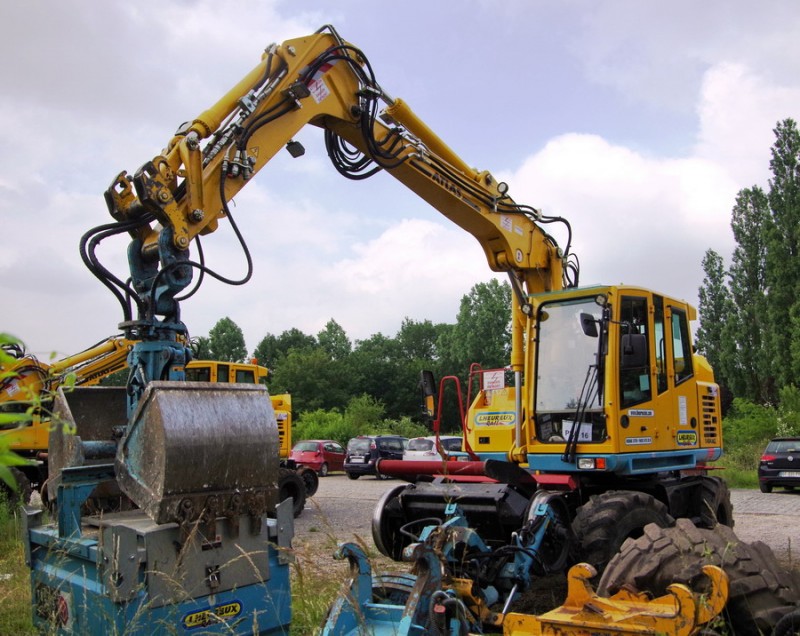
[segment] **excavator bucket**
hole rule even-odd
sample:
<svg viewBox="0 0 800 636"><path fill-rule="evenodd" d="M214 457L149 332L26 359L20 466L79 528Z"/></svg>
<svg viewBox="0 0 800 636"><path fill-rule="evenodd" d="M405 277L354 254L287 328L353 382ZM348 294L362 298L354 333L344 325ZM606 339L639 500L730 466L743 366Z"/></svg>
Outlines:
<svg viewBox="0 0 800 636"><path fill-rule="evenodd" d="M127 423L126 408L126 389L122 387L78 387L70 388L58 387L54 401L48 445L49 477L47 481L47 498L51 501L56 501L63 468L111 463L116 452L116 440ZM106 496L119 496L119 489L114 485L105 484L102 488Z"/></svg>
<svg viewBox="0 0 800 636"><path fill-rule="evenodd" d="M277 495L278 432L272 405L265 387L256 385L183 382L152 382L147 388L131 421L127 422L125 389L113 387L78 388L66 391L60 389L56 398L54 424L50 438L50 476L47 495L56 500L62 469L95 464L115 464L116 482L101 484L95 497L120 496L120 490L157 523L188 522L207 517L250 515L255 518L275 508Z"/></svg>
<svg viewBox="0 0 800 636"><path fill-rule="evenodd" d="M277 504L278 432L273 408L265 387L256 385L181 382L153 382L148 385L118 450L115 463L119 483L122 490L157 523L193 521L206 512L212 516L263 515Z"/></svg>

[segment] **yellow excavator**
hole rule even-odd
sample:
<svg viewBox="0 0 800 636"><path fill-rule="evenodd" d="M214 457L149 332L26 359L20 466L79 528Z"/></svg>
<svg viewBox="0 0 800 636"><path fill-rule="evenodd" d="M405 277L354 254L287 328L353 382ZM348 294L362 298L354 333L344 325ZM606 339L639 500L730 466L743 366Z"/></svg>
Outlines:
<svg viewBox="0 0 800 636"><path fill-rule="evenodd" d="M31 410L30 417L21 423L12 422L0 428L0 437L9 449L30 462L10 469L16 481L17 492L8 491L7 495L28 502L34 490L40 490L43 497L47 499L47 490L42 488L48 477L48 442L53 423L48 414L56 390L63 385L73 388L94 386L110 375L127 368L127 356L135 343L121 336L114 335L78 353L47 363L26 352L21 345L13 343L3 345L3 350L13 362L0 365L0 411L8 413L23 413ZM295 503L295 517L302 512L307 497L315 495L319 483L317 474L307 467L299 467L291 460L292 432L291 396L287 394L272 394L270 399L275 413L279 436L279 457L281 465L278 482L281 500L291 497ZM256 363L224 362L210 360L191 360L186 367L186 379L190 381L257 384L264 384L269 369ZM58 425L70 427L71 422L63 421Z"/></svg>
<svg viewBox="0 0 800 636"><path fill-rule="evenodd" d="M86 267L118 298L125 337L136 342L127 358L131 373L125 393L109 399L97 390L82 397L85 414L75 436L49 440L58 477L53 484L58 524L29 517L27 537L37 624L47 630L50 607L66 608L74 631L97 633L97 615L103 615L103 630L137 633L202 626L210 633L282 633L292 621L284 553L291 527L279 505L276 525L264 526L263 514L275 494L272 463L263 460L277 440L274 418L258 413L259 394L219 383L184 382L188 358L179 307L205 275L220 277L205 263L199 241L227 221L250 257L228 203L282 148L299 158L305 150L293 137L308 124L323 129L328 155L341 175L359 180L382 171L398 180L479 241L491 270L507 274L513 290L511 359L506 369L473 369L480 385L462 421L470 462L447 461L415 471L383 462L378 469L413 482L390 490L376 509L372 536L382 553L414 563L413 575L374 577L366 554L357 544L342 545L338 555L351 561L353 579L329 612L322 633L473 634L709 634L716 616L736 609L736 634L770 630L800 594L774 566L721 570L722 560L703 570L661 568L650 558L648 573L675 572L673 580L657 585L635 570L628 580L608 564L609 550L634 541L660 546L659 531L677 527L711 547L719 522L732 523L727 488L707 471L722 450L719 396L710 367L692 351L689 326L695 311L683 301L633 285L578 288L579 270L568 222L512 200L508 185L462 161L403 101L382 89L365 54L327 26L312 34L267 47L260 62L216 103L178 129L162 151L130 175L121 171L104 195L113 222L88 231L80 245ZM539 617L513 612L512 603L535 578L569 569L569 595L564 606ZM98 519L81 514L82 497L102 483L115 483L137 509ZM115 276L100 262L95 249L105 238L128 233L129 278ZM615 574L600 597L590 585L599 568ZM264 555L264 567L228 567L243 555ZM560 246L549 228L562 226L567 241ZM178 579L190 585L176 593L168 583ZM727 579L747 572L747 586ZM69 397L59 394L61 409L70 410ZM437 392L434 378L426 378L431 397Z"/></svg>

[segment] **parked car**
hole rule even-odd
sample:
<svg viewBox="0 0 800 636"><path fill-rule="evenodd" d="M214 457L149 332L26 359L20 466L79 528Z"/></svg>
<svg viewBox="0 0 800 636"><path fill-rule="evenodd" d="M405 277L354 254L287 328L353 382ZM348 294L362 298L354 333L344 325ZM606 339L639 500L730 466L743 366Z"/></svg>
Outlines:
<svg viewBox="0 0 800 636"><path fill-rule="evenodd" d="M800 437L780 437L770 441L760 459L758 470L759 485L761 492L770 493L775 486L784 487L791 490L795 487L800 487Z"/></svg>
<svg viewBox="0 0 800 636"><path fill-rule="evenodd" d="M290 458L300 465L307 466L313 469L322 477L327 476L330 471L339 471L344 470L345 450L340 444L332 440L306 440L296 443L291 452Z"/></svg>
<svg viewBox="0 0 800 636"><path fill-rule="evenodd" d="M375 469L375 464L378 459L402 459L405 445L407 438L393 435L380 435L376 436L359 436L348 441L344 469L349 479L357 479L363 475L375 475L380 478Z"/></svg>
<svg viewBox="0 0 800 636"><path fill-rule="evenodd" d="M419 437L410 439L403 456L403 460L414 461L441 461L442 457L437 450L435 442L436 436L430 436L428 437ZM448 456L455 454L458 456L462 455L462 438L455 436L439 436L440 442Z"/></svg>

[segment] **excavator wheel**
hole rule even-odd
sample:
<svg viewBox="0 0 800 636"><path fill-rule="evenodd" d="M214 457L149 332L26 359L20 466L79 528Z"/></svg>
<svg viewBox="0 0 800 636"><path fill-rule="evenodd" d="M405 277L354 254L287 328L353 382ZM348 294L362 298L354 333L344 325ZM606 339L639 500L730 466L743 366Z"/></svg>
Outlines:
<svg viewBox="0 0 800 636"><path fill-rule="evenodd" d="M281 502L290 497L293 499L293 512L295 518L299 517L305 506L306 497L305 482L295 471L281 467L278 474L278 502Z"/></svg>
<svg viewBox="0 0 800 636"><path fill-rule="evenodd" d="M734 528L733 507L730 498L730 492L726 482L718 477L703 476L698 493L698 502L699 526L705 528L714 528L718 523Z"/></svg>
<svg viewBox="0 0 800 636"><path fill-rule="evenodd" d="M578 509L572 527L578 541L579 551L579 561L588 562L601 574L608 563L617 553L627 539L641 536L645 526L651 523L664 527L672 525L675 521L670 515L665 504L648 494L635 491L610 491L590 497L588 502Z"/></svg>
<svg viewBox="0 0 800 636"><path fill-rule="evenodd" d="M701 567L706 564L720 565L729 577L730 585L729 599L723 614L731 633L741 636L754 636L772 633L783 617L791 613L800 601L800 576L780 566L770 548L761 542L747 543L740 541L729 527L719 524L713 529L697 528L689 519L680 518L673 527L662 528L654 524L648 525L641 537L627 541L620 552L608 565L599 583L598 593L605 596L614 594L624 587L658 596L665 594L670 583L685 583L694 590L701 578Z"/></svg>
<svg viewBox="0 0 800 636"><path fill-rule="evenodd" d="M306 498L314 496L318 490L319 484L319 477L314 470L306 466L302 466L297 469L297 473L301 476L305 486L305 492Z"/></svg>

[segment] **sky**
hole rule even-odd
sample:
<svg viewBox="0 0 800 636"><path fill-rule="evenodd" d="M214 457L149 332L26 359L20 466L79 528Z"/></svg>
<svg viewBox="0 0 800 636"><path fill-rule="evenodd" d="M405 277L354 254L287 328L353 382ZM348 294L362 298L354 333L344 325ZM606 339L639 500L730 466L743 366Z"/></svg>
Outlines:
<svg viewBox="0 0 800 636"><path fill-rule="evenodd" d="M0 4L0 139L0 331L19 337L39 357L71 355L117 332L122 316L117 300L85 269L77 250L82 234L110 220L102 194L121 170L132 172L159 153L178 126L209 107L255 65L268 44L312 33L327 23L366 54L384 91L405 101L466 163L507 182L514 200L569 220L583 284L636 284L696 303L705 251L712 248L728 261L734 245L729 218L738 190L755 185L768 189L770 150L777 121L800 118L800 11L795 1L675 0L668 3L636 0L406 0L402 3L344 0L335 3L307 0L173 1L31 0ZM191 336L205 336L219 319L227 316L242 328L250 352L264 336L295 328L314 336L334 319L355 342L379 333L393 337L405 319L455 323L461 297L492 276L478 243L385 172L361 183L342 178L328 161L321 131L309 128L298 135L307 155L295 161L282 152L235 198L232 208L254 258L255 274L246 286L232 287L210 280L181 309ZM242 276L246 262L227 222L203 241L207 264L230 278ZM99 252L104 265L126 278L126 240L104 242Z"/></svg>

